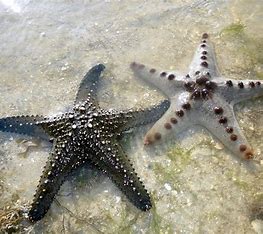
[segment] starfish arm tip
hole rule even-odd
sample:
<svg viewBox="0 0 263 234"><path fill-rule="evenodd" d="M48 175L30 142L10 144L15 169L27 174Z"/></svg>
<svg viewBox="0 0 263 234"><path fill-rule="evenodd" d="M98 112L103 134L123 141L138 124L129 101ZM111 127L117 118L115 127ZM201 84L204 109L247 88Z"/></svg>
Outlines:
<svg viewBox="0 0 263 234"><path fill-rule="evenodd" d="M97 69L96 70L101 72L102 71L106 68L104 64L100 63L99 63L93 67L93 69Z"/></svg>
<svg viewBox="0 0 263 234"><path fill-rule="evenodd" d="M147 146L151 144L150 140L148 139L144 139L144 145Z"/></svg>

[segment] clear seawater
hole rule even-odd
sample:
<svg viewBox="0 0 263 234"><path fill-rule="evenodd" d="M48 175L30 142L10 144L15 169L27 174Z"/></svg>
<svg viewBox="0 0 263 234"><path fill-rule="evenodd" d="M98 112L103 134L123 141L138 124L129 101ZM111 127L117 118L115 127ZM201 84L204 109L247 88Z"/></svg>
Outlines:
<svg viewBox="0 0 263 234"><path fill-rule="evenodd" d="M33 114L52 115L66 110L73 103L78 86L83 76L91 66L99 62L104 63L107 69L104 74L99 96L102 107L123 109L133 107L146 107L162 100L163 96L151 88L141 84L134 77L129 67L130 62L136 61L152 65L158 68L186 71L203 32L208 32L216 50L218 65L223 76L235 79L263 79L263 26L262 22L263 2L259 0L166 0L161 1L121 0L74 1L0 0L0 117L16 115ZM201 128L192 128L171 141L150 150L143 146L143 137L150 125L135 130L124 138L123 146L138 173L151 195L154 206L149 212L142 212L133 207L111 181L102 175L87 168L79 171L70 177L63 185L46 216L39 222L25 230L26 233L263 233L263 189L262 162L257 171L247 169L247 165L238 160L207 132ZM0 133L0 214L19 207L30 204L51 146L14 134ZM235 110L239 123L252 146L256 149L259 159L263 148L263 98L257 98L237 105Z"/></svg>

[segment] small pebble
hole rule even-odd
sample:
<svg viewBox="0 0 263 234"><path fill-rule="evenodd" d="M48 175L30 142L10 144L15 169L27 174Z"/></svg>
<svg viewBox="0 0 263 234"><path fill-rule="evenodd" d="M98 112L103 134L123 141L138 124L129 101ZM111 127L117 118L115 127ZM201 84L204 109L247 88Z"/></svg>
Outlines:
<svg viewBox="0 0 263 234"><path fill-rule="evenodd" d="M170 184L166 183L165 182L164 186L166 190L171 191L172 188L171 188Z"/></svg>

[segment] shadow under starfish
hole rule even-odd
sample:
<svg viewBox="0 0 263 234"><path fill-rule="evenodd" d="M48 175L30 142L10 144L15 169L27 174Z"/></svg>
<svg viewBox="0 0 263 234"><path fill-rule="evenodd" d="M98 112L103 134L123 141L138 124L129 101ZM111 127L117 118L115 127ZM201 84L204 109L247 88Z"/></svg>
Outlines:
<svg viewBox="0 0 263 234"><path fill-rule="evenodd" d="M147 212L151 207L150 197L118 142L117 137L126 130L158 120L169 107L170 103L166 100L160 104L151 108L134 110L113 111L101 109L97 100L97 90L99 77L105 68L101 63L92 68L85 76L81 82L73 108L66 113L53 117L31 116L26 116L8 117L0 119L0 131L23 134L49 141L53 138L53 148L51 153L45 166L30 209L28 213L29 220L33 222L40 220L45 216L61 185L70 173L85 164L89 164L96 167L107 175L137 208Z"/></svg>

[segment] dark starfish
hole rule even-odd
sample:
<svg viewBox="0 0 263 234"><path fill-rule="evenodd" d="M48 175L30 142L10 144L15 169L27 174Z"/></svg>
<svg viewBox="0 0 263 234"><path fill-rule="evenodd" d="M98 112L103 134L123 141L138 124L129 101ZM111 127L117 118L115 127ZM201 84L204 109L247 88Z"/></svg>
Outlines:
<svg viewBox="0 0 263 234"><path fill-rule="evenodd" d="M102 72L106 68L101 64L93 67L84 77L80 85L74 105L71 111L54 117L30 116L25 116L9 117L0 119L0 131L12 132L29 135L35 137L39 137L44 140L49 140L53 137L53 148L45 167L35 194L32 204L28 213L29 220L33 222L42 219L50 207L53 200L65 178L74 170L86 164L94 166L109 176L109 177L137 208L145 211L151 208L151 204L150 197L125 154L118 143L118 136L123 132L131 128L146 124L159 119L169 106L169 102L165 101L154 107L142 110L111 111L100 108L97 99L97 88L98 80Z"/></svg>

